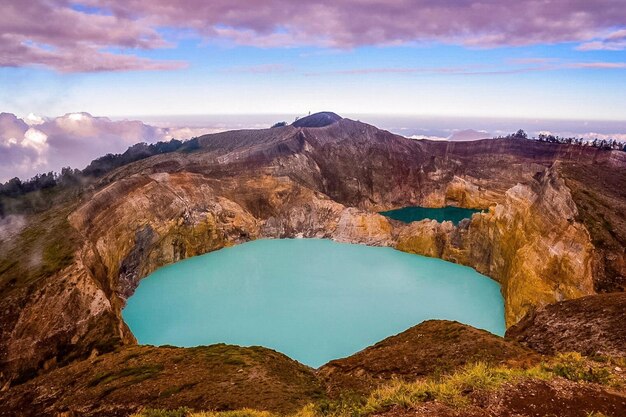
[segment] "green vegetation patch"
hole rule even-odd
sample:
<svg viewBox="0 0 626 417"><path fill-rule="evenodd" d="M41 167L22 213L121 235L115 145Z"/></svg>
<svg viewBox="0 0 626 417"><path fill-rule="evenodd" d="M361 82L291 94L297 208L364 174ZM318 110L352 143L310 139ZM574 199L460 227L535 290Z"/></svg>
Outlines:
<svg viewBox="0 0 626 417"><path fill-rule="evenodd" d="M578 353L573 352L571 353L559 354L553 362L543 365L544 369L552 373L557 376L576 382L581 381L606 385L610 385L613 381L612 373L609 368L602 366L595 366Z"/></svg>
<svg viewBox="0 0 626 417"><path fill-rule="evenodd" d="M0 296L14 288L30 284L62 270L72 263L78 246L79 239L78 234L69 223L67 217L71 211L71 207L66 207L56 210L52 210L27 217L28 225L16 236L9 242L0 243Z"/></svg>
<svg viewBox="0 0 626 417"><path fill-rule="evenodd" d="M526 378L541 379L548 379L552 376L541 367L535 367L524 370L504 367L496 367L483 363L478 363L464 366L460 371L437 380L430 379L413 382L405 382L397 381L376 390L372 393L359 413L361 415L366 415L387 410L393 406L412 408L424 402L437 400L450 406L459 407L467 405L469 401L468 394L479 390L495 390L505 383Z"/></svg>
<svg viewBox="0 0 626 417"><path fill-rule="evenodd" d="M159 364L149 364L133 367L128 367L117 371L98 373L93 379L88 382L88 387L93 387L106 384L125 378L130 378L130 380L125 383L124 386L135 384L154 377L164 369L163 365Z"/></svg>
<svg viewBox="0 0 626 417"><path fill-rule="evenodd" d="M185 417L190 416L191 412L187 407L182 407L177 409L172 410L154 409L146 409L139 413L133 415L130 417Z"/></svg>
<svg viewBox="0 0 626 417"><path fill-rule="evenodd" d="M187 408L183 407L174 410L154 409L146 409L138 413L132 415L131 417L277 417L277 415L266 411L262 411L251 409L244 409L231 411L215 412L193 412ZM298 413L298 417L307 417L305 416Z"/></svg>
<svg viewBox="0 0 626 417"><path fill-rule="evenodd" d="M192 382L194 383L186 383L181 385L175 386L168 388L160 394L160 397L168 397L179 393L192 388L198 384L197 382Z"/></svg>

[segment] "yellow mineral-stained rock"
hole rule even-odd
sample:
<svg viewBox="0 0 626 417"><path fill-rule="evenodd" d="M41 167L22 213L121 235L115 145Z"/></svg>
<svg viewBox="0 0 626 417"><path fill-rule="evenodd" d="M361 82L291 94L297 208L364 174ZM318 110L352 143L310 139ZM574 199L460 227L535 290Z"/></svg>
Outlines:
<svg viewBox="0 0 626 417"><path fill-rule="evenodd" d="M424 220L417 222L413 222L406 226L401 228L397 240L396 249L406 252L414 253L432 257L442 257L448 239L454 228L453 223L448 221L440 223L434 220Z"/></svg>
<svg viewBox="0 0 626 417"><path fill-rule="evenodd" d="M442 206L449 205L454 205L463 207L480 208L487 208L494 202L499 200L499 194L480 185L478 180L474 178L465 179L455 175L452 180L448 185L445 191L445 200Z"/></svg>
<svg viewBox="0 0 626 417"><path fill-rule="evenodd" d="M399 232L396 248L403 251L441 258L470 266L501 283L505 304L507 326L517 323L529 310L552 302L575 298L594 293L593 286L592 264L594 251L589 235L583 225L575 221L577 210L556 166L546 171L538 180L528 184L519 184L507 191L505 201L485 213L476 213L469 222L454 228L450 222L438 223L431 221L416 222L403 227Z"/></svg>
<svg viewBox="0 0 626 417"><path fill-rule="evenodd" d="M388 246L393 243L392 236L392 228L387 218L381 215L373 213L365 213L353 208L347 208L342 212L336 229L332 236L334 240L341 242L354 243L360 243L375 246Z"/></svg>

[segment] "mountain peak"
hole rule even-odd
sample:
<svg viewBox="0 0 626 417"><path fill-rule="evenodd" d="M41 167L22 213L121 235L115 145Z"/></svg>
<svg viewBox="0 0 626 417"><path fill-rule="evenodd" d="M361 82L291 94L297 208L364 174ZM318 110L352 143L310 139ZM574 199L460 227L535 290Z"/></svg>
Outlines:
<svg viewBox="0 0 626 417"><path fill-rule="evenodd" d="M337 122L342 119L342 117L332 112L319 112L299 119L295 121L292 125L296 127L306 127L310 128L327 126Z"/></svg>

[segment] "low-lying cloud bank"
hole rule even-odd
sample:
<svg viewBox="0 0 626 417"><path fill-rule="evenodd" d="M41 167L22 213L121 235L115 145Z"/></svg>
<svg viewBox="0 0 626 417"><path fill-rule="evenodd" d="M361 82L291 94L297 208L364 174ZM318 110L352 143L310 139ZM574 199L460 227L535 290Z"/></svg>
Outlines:
<svg viewBox="0 0 626 417"><path fill-rule="evenodd" d="M423 134L416 134L408 136L410 139L448 141L474 141L478 140L489 139L500 136L505 136L512 133L508 131L504 132L500 131L494 134L484 130L465 129L461 130L455 130L448 136L442 136ZM585 141L591 142L594 140L615 140L619 142L626 142L626 133L613 133L611 134L595 132L575 132L561 131L554 132L547 130L533 131L527 132L530 137L536 137L541 134L546 135L551 135L563 137L574 137L583 139Z"/></svg>
<svg viewBox="0 0 626 417"><path fill-rule="evenodd" d="M473 129L465 129L463 130L456 130L450 135L446 137L427 135L413 135L409 137L412 139L441 140L448 141L472 141L484 139L488 139L493 137L493 135L486 131L482 130L478 131Z"/></svg>
<svg viewBox="0 0 626 417"><path fill-rule="evenodd" d="M63 167L84 168L91 160L109 153L120 153L139 141L151 143L172 138L186 139L215 131L209 128L184 128L152 126L136 120L114 121L105 117L95 117L87 113L72 113L59 117L47 119L31 115L22 119L11 113L0 113L0 183L16 176L24 180L42 172L59 171Z"/></svg>

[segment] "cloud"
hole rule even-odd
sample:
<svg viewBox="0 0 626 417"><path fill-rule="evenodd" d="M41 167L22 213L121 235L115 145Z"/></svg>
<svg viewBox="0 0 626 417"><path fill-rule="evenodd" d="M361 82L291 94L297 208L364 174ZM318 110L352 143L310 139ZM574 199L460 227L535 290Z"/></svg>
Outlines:
<svg viewBox="0 0 626 417"><path fill-rule="evenodd" d="M310 72L304 73L305 76L338 75L346 75L350 76L357 75L382 74L425 74L458 75L464 76L473 75L504 75L544 71L551 71L567 69L622 69L626 68L626 62L570 62L564 61L554 58L529 58L518 60L506 60L508 66L503 68L491 68L483 65L448 67L386 67L364 68L355 68L343 70Z"/></svg>
<svg viewBox="0 0 626 417"><path fill-rule="evenodd" d="M557 62L558 60L557 58L545 57L528 57L526 58L518 58L508 59L507 62L514 64L526 65L547 64Z"/></svg>
<svg viewBox="0 0 626 417"><path fill-rule="evenodd" d="M486 131L479 131L471 129L467 129L465 130L461 130L453 132L453 134L448 137L448 141L473 141L493 137Z"/></svg>
<svg viewBox="0 0 626 417"><path fill-rule="evenodd" d="M23 229L27 224L25 216L19 215L8 215L0 218L0 242L4 240L9 240Z"/></svg>
<svg viewBox="0 0 626 417"><path fill-rule="evenodd" d="M622 29L611 33L603 39L586 42L578 46L577 49L583 51L591 51L600 50L617 51L626 50L626 29Z"/></svg>
<svg viewBox="0 0 626 417"><path fill-rule="evenodd" d="M174 69L183 67L185 63L173 61L160 61L107 51L112 48L120 48L125 50L152 49L170 46L159 34L157 29L139 19L121 15L109 14L94 14L72 9L70 2L63 0L37 0L25 2L21 0L4 0L0 6L0 67L44 66L62 72L84 72Z"/></svg>
<svg viewBox="0 0 626 417"><path fill-rule="evenodd" d="M579 133L566 131L562 132L553 132L549 130L536 131L536 135L550 135L566 137L577 137L581 138L586 141L593 141L594 139L603 140L616 140L620 142L626 142L626 133L607 133L589 132L585 132Z"/></svg>
<svg viewBox="0 0 626 417"><path fill-rule="evenodd" d="M24 121L9 113L0 113L0 180L7 179L15 173L16 175L30 170L34 171L46 164L45 154L45 140L39 131L28 126Z"/></svg>
<svg viewBox="0 0 626 417"><path fill-rule="evenodd" d="M571 0L486 0L443 1L435 0L370 0L366 2L351 0L325 0L309 2L295 2L287 0L186 0L173 9L169 0L110 0L94 2L128 14L138 13L160 25L175 27L182 25L193 29L208 38L215 37L227 38L238 44L266 47L310 45L342 49L368 45L394 45L418 42L440 42L482 47L521 45L562 42L584 42L598 37L609 28L623 26L626 18L622 0L598 0L590 3Z"/></svg>
<svg viewBox="0 0 626 417"><path fill-rule="evenodd" d="M30 126L43 124L46 121L40 116L38 116L33 113L29 113L24 119L24 122Z"/></svg>
<svg viewBox="0 0 626 417"><path fill-rule="evenodd" d="M604 140L616 140L622 142L626 142L626 133L620 133L606 134L594 132L589 132L574 136L579 136L586 140L591 141L595 139Z"/></svg>
<svg viewBox="0 0 626 417"><path fill-rule="evenodd" d="M626 11L622 0L579 1L575 0L391 0L322 0L307 2L283 0L137 0L4 0L0 8L0 66L40 65L66 72L181 68L185 63L149 59L138 56L137 51L172 47L173 43L162 34L169 33L174 38L182 33L211 42L226 42L263 48L312 46L339 50L372 45L378 46L441 43L483 48L576 42L581 50L607 49L620 50L626 47Z"/></svg>
<svg viewBox="0 0 626 417"><path fill-rule="evenodd" d="M478 131L471 129L467 129L463 130L455 130L450 136L446 137L437 136L421 135L413 135L408 138L412 139L423 139L441 141L472 141L489 138L493 136L486 131Z"/></svg>
<svg viewBox="0 0 626 417"><path fill-rule="evenodd" d="M309 72L305 73L306 76L331 75L357 75L380 74L409 74L413 73L432 74L456 74L467 75L471 70L466 67L376 67L374 68L356 68L344 70L331 71Z"/></svg>
<svg viewBox="0 0 626 417"><path fill-rule="evenodd" d="M241 66L231 67L224 70L224 72L233 73L265 74L274 73L282 73L291 72L294 70L292 67L281 64L260 64L262 65L246 66Z"/></svg>
<svg viewBox="0 0 626 417"><path fill-rule="evenodd" d="M582 62L578 63L568 64L567 66L571 68L592 69L622 69L626 68L626 62Z"/></svg>
<svg viewBox="0 0 626 417"><path fill-rule="evenodd" d="M409 139L422 140L442 141L448 141L447 137L434 136L426 135L412 135L408 137Z"/></svg>
<svg viewBox="0 0 626 417"><path fill-rule="evenodd" d="M65 166L83 168L92 160L107 153L119 153L124 151L130 146L139 142L154 142L171 138L186 139L216 130L215 129L199 128L157 127L138 121L125 120L114 121L104 117L94 117L87 113L71 113L57 118L45 119L31 114L23 120L10 113L0 113L0 181L5 181L13 177L29 178L40 172L58 171Z"/></svg>

